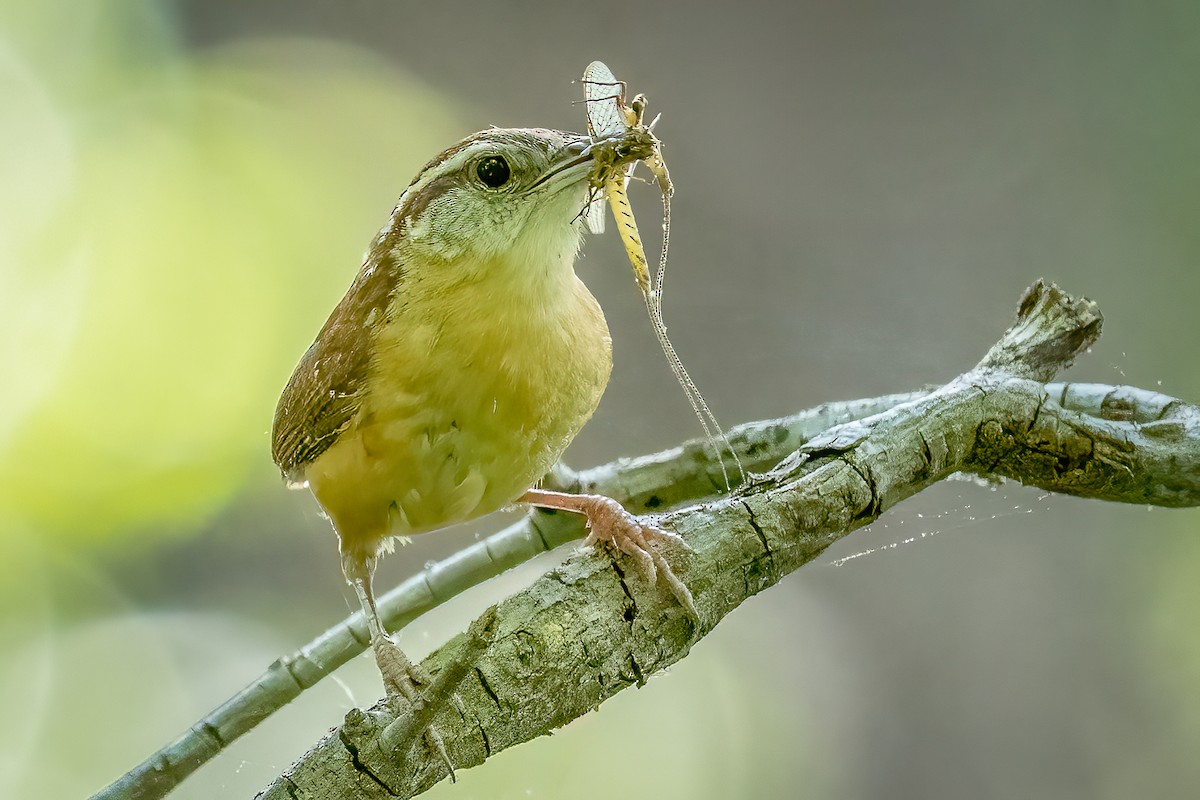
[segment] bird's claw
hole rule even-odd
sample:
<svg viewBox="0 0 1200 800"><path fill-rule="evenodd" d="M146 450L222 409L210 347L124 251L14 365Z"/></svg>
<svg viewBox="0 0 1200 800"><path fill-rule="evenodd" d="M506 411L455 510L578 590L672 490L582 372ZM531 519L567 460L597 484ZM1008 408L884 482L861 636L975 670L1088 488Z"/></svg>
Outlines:
<svg viewBox="0 0 1200 800"><path fill-rule="evenodd" d="M694 621L699 621L699 614L690 590L677 576L667 560L651 543L658 541L680 546L691 551L685 540L677 534L644 522L626 510L618 502L606 497L598 497L595 505L589 509L587 515L590 531L584 542L584 546L593 546L605 542L633 558L642 572L653 585L661 574L673 595Z"/></svg>
<svg viewBox="0 0 1200 800"><path fill-rule="evenodd" d="M377 663L389 699L404 698L414 713L426 705L428 700L422 689L432 683L431 678L420 665L411 661L388 635L375 638L373 644ZM435 725L430 724L423 733L424 741L444 763L448 770L452 782L456 781L454 766L447 752L443 738Z"/></svg>

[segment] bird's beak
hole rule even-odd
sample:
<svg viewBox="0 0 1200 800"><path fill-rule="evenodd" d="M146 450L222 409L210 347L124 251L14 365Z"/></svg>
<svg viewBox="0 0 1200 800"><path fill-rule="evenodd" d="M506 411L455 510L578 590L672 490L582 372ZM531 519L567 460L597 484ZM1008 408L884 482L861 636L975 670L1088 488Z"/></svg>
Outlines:
<svg viewBox="0 0 1200 800"><path fill-rule="evenodd" d="M530 188L535 188L548 184L553 187L563 187L581 182L590 176L594 166L592 142L585 138L580 138L569 143L556 154L548 169Z"/></svg>

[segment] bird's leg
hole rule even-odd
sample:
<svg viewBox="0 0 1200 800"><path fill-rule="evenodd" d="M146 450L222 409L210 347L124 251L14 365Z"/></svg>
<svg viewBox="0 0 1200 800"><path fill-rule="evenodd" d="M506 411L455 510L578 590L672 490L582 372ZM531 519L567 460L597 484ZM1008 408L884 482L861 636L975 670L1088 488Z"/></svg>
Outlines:
<svg viewBox="0 0 1200 800"><path fill-rule="evenodd" d="M415 706L423 703L423 699L417 690L418 686L427 685L430 681L408 658L385 631L379 618L372 583L375 557L353 553L343 553L343 573L356 592L368 626L372 645L385 687L389 693L402 695L410 704Z"/></svg>
<svg viewBox="0 0 1200 800"><path fill-rule="evenodd" d="M675 597L693 619L699 622L699 615L691 592L675 573L663 555L650 544L654 541L666 541L689 549L685 541L676 534L641 521L614 500L603 495L561 493L531 488L520 498L520 502L543 508L568 511L585 515L590 530L583 546L589 546L601 542L609 542L620 551L632 556L652 583L661 575Z"/></svg>
<svg viewBox="0 0 1200 800"><path fill-rule="evenodd" d="M427 699L417 687L428 686L432 680L419 665L413 663L384 630L376 605L372 582L376 557L360 552L343 550L342 557L343 573L356 592L370 633L371 643L386 692L390 695L400 694L415 711L426 705ZM424 732L427 742L445 763L454 781L454 768L439 732L432 725Z"/></svg>

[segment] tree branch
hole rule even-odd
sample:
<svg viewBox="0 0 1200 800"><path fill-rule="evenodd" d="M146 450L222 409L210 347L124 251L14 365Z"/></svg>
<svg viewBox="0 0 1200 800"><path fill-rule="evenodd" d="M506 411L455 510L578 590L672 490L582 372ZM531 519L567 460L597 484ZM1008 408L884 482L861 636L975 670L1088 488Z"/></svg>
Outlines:
<svg viewBox="0 0 1200 800"><path fill-rule="evenodd" d="M837 425L812 439L732 497L666 514L659 523L682 534L693 550L671 554L677 570L694 594L703 622L695 628L669 594L603 553L577 553L524 591L500 603L423 663L430 673L455 672L429 708L455 764L466 768L509 746L549 732L686 655L691 645L741 602L813 558L842 536L872 521L891 506L957 470L1011 477L1055 491L1113 500L1175 506L1197 504L1200 494L1200 409L1165 396L1136 389L1043 384L1097 338L1102 320L1095 306L1038 283L1023 297L1016 322L975 368L936 391L899 398L881 413ZM425 750L416 721L381 704L368 711L351 710L345 721L262 793L264 798L412 797L444 777L444 766ZM665 491L647 496L634 479L617 493L638 509L668 506L680 496ZM687 460L682 452L676 459L627 462L616 470L620 478L669 471ZM758 425L756 442L789 439L792 430L775 422ZM695 453L693 475L714 478L704 457ZM567 482L594 488L589 472ZM749 438L738 437L739 447L749 449ZM447 702L451 689L460 702Z"/></svg>
<svg viewBox="0 0 1200 800"><path fill-rule="evenodd" d="M1075 384L1021 385L1011 377L1006 387L1023 399L1024 423L1006 426L998 416L981 423L978 451L958 468L988 477L1009 476L1054 491L1112 500L1171 506L1197 505L1197 446L1200 409L1165 395L1134 388ZM354 614L300 650L273 663L263 675L178 738L94 797L99 798L158 798L244 733L365 649L367 634L360 614ZM582 534L575 516L537 513L426 569L383 597L380 607L389 629L397 629L460 592ZM557 488L608 494L639 513L660 511L717 494L722 474L706 441L694 441L657 454L622 460L577 473L559 466L546 483ZM791 452L793 456L770 479L812 457L824 437L800 451L801 444L840 424L836 438L852 442L856 435L850 423L929 398L929 391L826 404L785 418L744 424L730 431L730 440L749 470L768 470ZM1033 354L1022 361L1019 342L1031 335L1030 320L1044 316L1027 312L975 370L1016 372L1029 364L1042 364L1043 372L1029 375L1051 377L1044 365L1070 361L1061 354ZM942 446L931 433L926 459L932 464L946 461ZM1031 291L1029 299L1047 301L1051 294ZM1086 337L1098 335L1098 313ZM1060 338L1072 353L1082 345Z"/></svg>
<svg viewBox="0 0 1200 800"><path fill-rule="evenodd" d="M362 614L357 611L300 649L275 661L254 681L95 796L91 800L159 800L230 744L369 647L369 635ZM380 614L388 630L397 630L460 593L571 540L583 538L582 520L572 515L535 512L461 551L430 565L379 599ZM715 495L722 481L720 465L707 441L695 440L653 455L623 459L577 473L559 464L543 483L549 488L599 493L612 497L638 513L658 511ZM782 418L744 424L730 430L730 440L747 469L767 469L808 439L835 424L869 416L926 394L916 392L826 404Z"/></svg>

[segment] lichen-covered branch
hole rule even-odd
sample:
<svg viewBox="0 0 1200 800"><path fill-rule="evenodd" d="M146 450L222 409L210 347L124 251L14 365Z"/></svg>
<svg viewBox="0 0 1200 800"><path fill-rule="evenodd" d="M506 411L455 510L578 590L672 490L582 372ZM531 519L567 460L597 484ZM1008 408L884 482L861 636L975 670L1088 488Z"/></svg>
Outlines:
<svg viewBox="0 0 1200 800"><path fill-rule="evenodd" d="M361 613L356 612L300 649L275 661L254 681L95 796L91 800L158 800L241 736L366 649L370 638ZM536 556L584 535L581 519L573 515L536 513L445 559L432 564L379 599L380 613L388 630L396 630L458 594ZM551 488L585 490L613 497L635 511L656 511L715 495L722 471L706 441L692 441L657 454L624 459L577 473L559 465L544 483ZM748 469L767 469L812 436L838 423L869 416L925 394L918 392L827 404L780 419L748 423L730 430L730 439Z"/></svg>
<svg viewBox="0 0 1200 800"><path fill-rule="evenodd" d="M988 419L980 427L976 450L963 469L982 475L1000 475L1056 492L1112 501L1174 507L1200 506L1200 408L1166 395L1130 387L1070 383L1007 387L1015 393L1023 388L1027 401L1036 398L1027 421Z"/></svg>
<svg viewBox="0 0 1200 800"><path fill-rule="evenodd" d="M878 413L841 423L793 448L792 454L732 497L662 515L659 523L682 534L693 550L669 554L695 598L703 622L695 626L666 592L606 553L578 553L524 591L501 603L423 664L434 675L453 668L457 680L444 682L459 702L433 697L433 718L456 765L466 768L507 747L549 732L686 655L691 645L741 602L818 555L833 542L869 522L896 503L957 470L1005 476L1058 491L1127 502L1193 506L1200 497L1200 409L1162 395L1131 389L1043 384L1098 337L1101 319L1095 306L1038 283L1022 299L1017 322L974 369L935 391L902 397ZM426 750L412 719L382 704L369 711L351 711L342 727L320 742L261 795L268 798L412 797L444 777L444 766ZM663 489L648 496L633 480L617 493L638 510L668 506L681 497ZM792 431L781 422L760 425L755 441L788 440ZM677 468L665 463L627 462L618 472L623 477ZM704 454L694 451L692 475L711 475ZM566 481L593 488L600 475L581 473Z"/></svg>
<svg viewBox="0 0 1200 800"><path fill-rule="evenodd" d="M1197 457L1200 434L1200 408L1165 395L1135 388L1090 384L1036 383L1063 354L1031 354L1027 365L1044 370L1023 381L1014 374L1025 367L1018 345L1040 314L1026 314L973 372L1006 375L1002 390L1011 402L1007 416L980 420L974 453L957 468L991 478L1009 477L1054 491L1109 500L1169 506L1197 505L1200 492ZM367 634L360 614L355 614L296 652L275 662L255 681L95 798L158 798L244 733L365 649ZM414 576L381 599L381 610L390 629L400 628L429 609L507 569L583 534L575 516L537 514L519 521ZM559 468L547 483L559 488L597 492L617 498L633 511L654 513L717 494L722 472L707 442L695 441L656 454L622 460L580 472ZM730 430L730 439L749 470L769 471L790 453L793 458L760 485L760 489L802 462L811 462L825 443L854 442L858 435L852 423L927 399L935 392L923 391L827 404L779 419L749 423ZM929 431L923 445L931 468L947 461L935 432ZM1095 338L1098 315L1092 327L1080 326L1077 335ZM1031 299L1050 297L1032 292ZM1069 353L1079 348L1067 342Z"/></svg>

